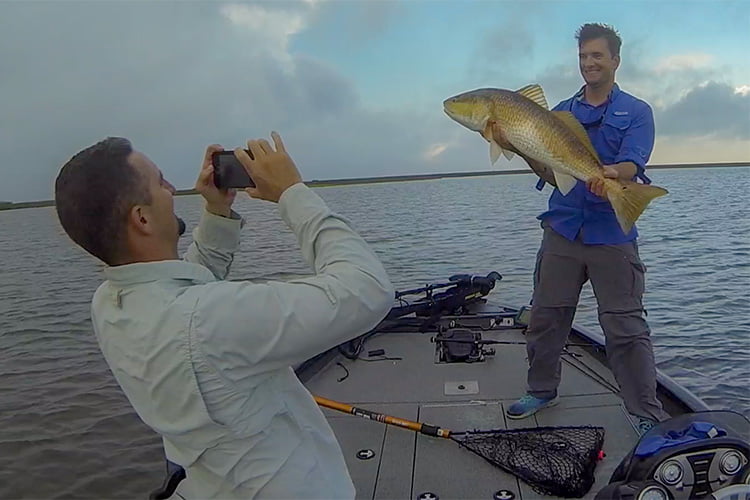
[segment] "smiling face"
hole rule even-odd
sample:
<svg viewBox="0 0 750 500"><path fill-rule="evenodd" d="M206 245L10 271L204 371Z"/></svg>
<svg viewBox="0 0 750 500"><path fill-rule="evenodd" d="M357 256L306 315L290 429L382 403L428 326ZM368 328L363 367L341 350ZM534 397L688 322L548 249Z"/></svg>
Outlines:
<svg viewBox="0 0 750 500"><path fill-rule="evenodd" d="M581 74L586 84L596 87L614 83L615 77L615 72L619 65L620 61L619 55L612 55L607 42L606 38L595 38L581 43L579 49L579 66Z"/></svg>

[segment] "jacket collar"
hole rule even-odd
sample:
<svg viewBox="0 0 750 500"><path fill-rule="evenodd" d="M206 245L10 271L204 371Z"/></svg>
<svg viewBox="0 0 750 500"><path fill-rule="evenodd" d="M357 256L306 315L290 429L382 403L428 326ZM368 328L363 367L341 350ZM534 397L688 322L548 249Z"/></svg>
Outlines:
<svg viewBox="0 0 750 500"><path fill-rule="evenodd" d="M165 279L176 280L184 279L202 283L216 281L216 277L205 266L180 260L168 260L166 261L144 262L108 267L104 269L104 275L112 284L123 286L152 282Z"/></svg>

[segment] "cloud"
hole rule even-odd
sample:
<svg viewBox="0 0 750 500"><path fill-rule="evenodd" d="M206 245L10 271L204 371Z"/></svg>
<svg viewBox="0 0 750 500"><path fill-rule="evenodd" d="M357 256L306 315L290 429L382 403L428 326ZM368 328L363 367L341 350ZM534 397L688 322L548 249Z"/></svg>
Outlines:
<svg viewBox="0 0 750 500"><path fill-rule="evenodd" d="M536 79L544 91L546 99L550 109L557 105L561 101L568 98L576 92L583 84L577 65L574 63L570 64L557 64L546 69L545 71L538 75Z"/></svg>
<svg viewBox="0 0 750 500"><path fill-rule="evenodd" d="M473 80L494 80L500 75L504 75L507 82L508 68L516 68L520 61L530 61L534 51L534 39L530 30L522 23L514 19L494 29L487 31L475 49L474 54L470 59L470 66L469 71ZM521 86L521 80L525 77L519 73L517 83Z"/></svg>
<svg viewBox="0 0 750 500"><path fill-rule="evenodd" d="M352 22L345 24L344 32L347 36L347 40L355 44L362 44L373 40L384 33L388 28L392 20L396 18L399 14L406 6L398 2L387 0L371 0L361 2L352 18Z"/></svg>
<svg viewBox="0 0 750 500"><path fill-rule="evenodd" d="M446 143L438 143L429 145L425 152L423 153L423 157L428 160L434 159L442 154L450 145Z"/></svg>
<svg viewBox="0 0 750 500"><path fill-rule="evenodd" d="M457 72L416 88L405 74L388 75L391 83L400 78L404 83L392 102L387 99L394 93L384 84L385 98L361 94L359 88L372 90L372 80L356 82L333 64L300 51L303 40L325 57L334 32L337 45L353 42L330 29L345 24L367 45L369 35L382 34L398 16L415 12L392 2L333 2L320 0L297 2L89 2L84 4L65 2L0 2L0 59L5 69L0 80L0 149L4 179L0 186L0 200L49 199L59 167L75 152L110 134L132 138L136 147L150 156L178 188L192 187L205 146L216 141L229 149L278 129L306 179L515 168L525 166L502 160L490 166L487 141L447 118L438 105L442 98L469 89L470 72ZM721 70L698 53L678 54L663 60L664 76L637 62L645 60L649 45L630 42L628 57L618 75L624 89L652 102L657 110L658 132L686 138L718 131L726 137L748 137L739 114L747 109L748 81L725 88L699 87L707 81L722 82ZM551 106L572 94L582 83L573 57L536 75L520 63L513 72L517 88L534 80L542 84ZM481 37L497 62L497 54L509 48L533 61L535 49L527 24L514 22ZM690 128L683 121L699 112L709 117ZM379 20L371 30L360 29L366 18ZM720 119L710 117L721 108L731 110Z"/></svg>
<svg viewBox="0 0 750 500"><path fill-rule="evenodd" d="M657 133L653 154L650 160L650 164L661 164L665 163L688 164L722 162L750 161L750 143L745 140L731 139L715 135L706 135L686 137L679 137L665 135Z"/></svg>
<svg viewBox="0 0 750 500"><path fill-rule="evenodd" d="M259 5L229 4L221 7L220 12L230 23L245 30L254 35L257 39L266 42L261 46L265 49L274 51L276 56L286 59L288 55L288 46L291 37L299 33L306 26L306 20L303 13L280 10L272 10Z"/></svg>
<svg viewBox="0 0 750 500"><path fill-rule="evenodd" d="M617 81L622 89L648 102L654 110L657 136L693 138L721 137L732 140L745 140L750 138L750 85L731 85L725 82L726 68L716 64L714 55L698 52L673 54L660 59L652 67L638 63L644 59L648 45L637 40L628 44L628 53L617 73ZM550 66L537 78L545 91L550 106L572 95L583 83L577 67L574 63ZM741 148L728 148L734 152L748 150ZM559 94L562 89L566 94Z"/></svg>
<svg viewBox="0 0 750 500"><path fill-rule="evenodd" d="M670 136L710 136L746 140L750 139L750 94L743 92L737 92L734 87L727 84L715 82L710 82L691 90L677 103L655 112L655 118L659 133Z"/></svg>
<svg viewBox="0 0 750 500"><path fill-rule="evenodd" d="M656 68L655 72L658 74L673 73L675 72L699 70L710 68L715 59L712 55L704 53L689 53L685 54L677 54L666 57L656 63Z"/></svg>
<svg viewBox="0 0 750 500"><path fill-rule="evenodd" d="M326 62L290 51L293 39L310 26L313 7L303 4L220 5L209 3L92 3L72 16L68 4L32 3L2 5L0 32L15 45L0 43L0 59L9 70L0 79L0 149L4 158L0 200L51 199L53 182L62 164L77 151L111 134L129 137L137 148L152 158L177 188L192 188L206 144L217 142L229 148L244 144L249 138L267 137L274 128L280 132L306 179L366 176L482 168L486 166L484 150L468 150L460 166L430 163L423 154L437 139L455 134L454 124L439 111L424 113L403 110L380 112L365 109L353 82Z"/></svg>

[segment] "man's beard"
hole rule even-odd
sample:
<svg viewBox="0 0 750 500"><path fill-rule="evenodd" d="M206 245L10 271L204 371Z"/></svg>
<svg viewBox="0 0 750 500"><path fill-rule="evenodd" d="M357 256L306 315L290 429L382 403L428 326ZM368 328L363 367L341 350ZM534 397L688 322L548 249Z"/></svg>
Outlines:
<svg viewBox="0 0 750 500"><path fill-rule="evenodd" d="M179 217L175 216L177 220L178 224L178 236L182 236L185 233L186 229L186 225L184 221Z"/></svg>

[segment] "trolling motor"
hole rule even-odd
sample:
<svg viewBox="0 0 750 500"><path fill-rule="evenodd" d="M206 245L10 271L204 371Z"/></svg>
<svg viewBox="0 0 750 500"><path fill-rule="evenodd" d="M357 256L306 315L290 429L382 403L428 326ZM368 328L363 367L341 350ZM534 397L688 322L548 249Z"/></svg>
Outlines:
<svg viewBox="0 0 750 500"><path fill-rule="evenodd" d="M412 313L419 317L434 317L444 314L460 314L468 305L483 299L494 287L497 281L501 281L502 277L499 273L492 271L486 276L474 276L467 274L452 275L447 283L430 284L423 287L396 292L395 299L405 302L402 297L424 293L424 297L412 302L393 307L385 319L387 320L405 316ZM434 291L442 289L446 290L436 293Z"/></svg>
<svg viewBox="0 0 750 500"><path fill-rule="evenodd" d="M484 298L503 277L498 273L493 271L486 276L475 276L468 274L457 274L450 277L448 282L426 285L422 287L395 292L395 299L400 303L393 307L386 317L372 330L356 338L339 345L338 350L341 354L350 359L358 358L367 339L393 326L410 320L404 317L413 314L419 323L418 330L424 332L433 327L439 321L441 316L453 314L464 314L470 305L486 300ZM424 296L412 302L406 301L405 296L423 294Z"/></svg>

